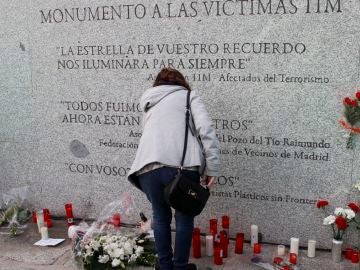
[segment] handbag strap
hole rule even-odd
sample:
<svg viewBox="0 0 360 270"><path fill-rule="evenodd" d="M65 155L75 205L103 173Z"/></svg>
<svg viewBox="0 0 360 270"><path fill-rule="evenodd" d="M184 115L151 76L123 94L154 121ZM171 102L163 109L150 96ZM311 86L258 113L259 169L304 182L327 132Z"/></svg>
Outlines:
<svg viewBox="0 0 360 270"><path fill-rule="evenodd" d="M188 135L189 124L190 108L190 92L191 91L187 90L187 100L186 105L185 122L185 134L184 143L182 159L180 164L180 168L178 169L182 170L183 167L186 154L187 147Z"/></svg>

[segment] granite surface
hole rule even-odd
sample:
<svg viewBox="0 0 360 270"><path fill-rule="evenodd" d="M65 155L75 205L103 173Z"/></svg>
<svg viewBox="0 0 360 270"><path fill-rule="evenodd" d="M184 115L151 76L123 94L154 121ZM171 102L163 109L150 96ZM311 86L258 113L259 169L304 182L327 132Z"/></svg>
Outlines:
<svg viewBox="0 0 360 270"><path fill-rule="evenodd" d="M0 6L0 64L0 171L0 193L19 186L28 185L32 188L30 199L34 208L49 208L53 215L65 216L63 204L70 201L74 204L74 214L79 217L96 217L104 205L128 191L137 198L139 207L149 214L150 207L144 196L127 182L126 174L134 157L141 130L142 113L138 108L139 96L149 86L161 67L172 64L184 73L207 106L220 141L222 169L205 212L197 220L197 224L206 228L209 217L229 214L231 218L230 236L242 230L249 239L250 224L258 224L265 242L288 244L290 237L299 237L303 247L309 239L316 239L321 247L330 247L331 230L321 225L323 214L315 208L314 202L319 198L329 199L335 206L343 206L350 200L355 200L355 193L349 190L360 178L359 151L345 149L346 133L337 123L343 112L342 100L344 96L353 96L359 84L360 72L359 1L351 0L327 1L182 1L177 2L160 0L143 3L139 1L127 1L128 5L115 1L100 2L93 0L82 1L2 0ZM356 243L355 234L348 233L347 240ZM80 21L76 13L87 16L85 21Z"/></svg>

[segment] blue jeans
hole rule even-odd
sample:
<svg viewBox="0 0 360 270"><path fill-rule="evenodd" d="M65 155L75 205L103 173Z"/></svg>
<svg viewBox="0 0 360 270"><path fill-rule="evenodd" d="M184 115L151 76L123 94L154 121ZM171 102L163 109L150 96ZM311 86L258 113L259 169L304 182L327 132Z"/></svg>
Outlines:
<svg viewBox="0 0 360 270"><path fill-rule="evenodd" d="M173 254L172 246L171 229L172 212L171 208L165 201L163 193L165 186L172 181L177 171L177 168L167 167L164 167L139 175L139 182L143 191L152 205L153 215L153 226L155 239L156 249L158 256L158 260L161 270L185 270L189 259L193 228L194 226L194 218L190 216L185 215L180 212L175 210L176 233L175 240L175 249ZM191 179L195 181L200 181L200 174L196 171L185 171L185 174Z"/></svg>

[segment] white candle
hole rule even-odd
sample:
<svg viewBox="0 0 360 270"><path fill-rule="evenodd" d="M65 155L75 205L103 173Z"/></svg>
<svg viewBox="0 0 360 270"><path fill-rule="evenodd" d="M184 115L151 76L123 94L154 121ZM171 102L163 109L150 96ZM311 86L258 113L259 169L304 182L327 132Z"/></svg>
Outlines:
<svg viewBox="0 0 360 270"><path fill-rule="evenodd" d="M258 226L256 225L251 225L251 247L253 247L255 243L258 243Z"/></svg>
<svg viewBox="0 0 360 270"><path fill-rule="evenodd" d="M46 227L42 227L40 228L41 238L43 240L45 240L49 238L48 235L48 228Z"/></svg>
<svg viewBox="0 0 360 270"><path fill-rule="evenodd" d="M308 243L308 257L313 258L315 257L316 243L316 241L314 240L309 240Z"/></svg>
<svg viewBox="0 0 360 270"><path fill-rule="evenodd" d="M285 256L286 247L283 245L278 245L277 254L279 256Z"/></svg>
<svg viewBox="0 0 360 270"><path fill-rule="evenodd" d="M213 242L214 240L212 235L206 235L206 255L209 256L213 256Z"/></svg>
<svg viewBox="0 0 360 270"><path fill-rule="evenodd" d="M41 231L41 229L44 225L44 215L42 210L37 212L36 211L37 224L39 232L41 233L40 229Z"/></svg>
<svg viewBox="0 0 360 270"><path fill-rule="evenodd" d="M290 245L290 253L296 253L294 254L298 255L299 249L299 238L294 238L294 237L289 240L291 240Z"/></svg>

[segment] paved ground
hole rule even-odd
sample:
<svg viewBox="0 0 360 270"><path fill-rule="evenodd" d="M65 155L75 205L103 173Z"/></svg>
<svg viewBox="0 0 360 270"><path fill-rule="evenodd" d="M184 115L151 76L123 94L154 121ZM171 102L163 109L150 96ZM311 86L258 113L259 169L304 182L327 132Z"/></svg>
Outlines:
<svg viewBox="0 0 360 270"><path fill-rule="evenodd" d="M75 270L79 269L72 257L71 250L71 241L66 237L67 233L67 227L65 222L61 221L54 221L54 227L49 230L50 237L55 238L66 238L66 241L56 247L40 247L32 245L40 238L35 224L30 223L25 233L15 238L10 238L5 235L0 235L0 270ZM191 258L191 261L197 264L200 270L218 270L222 269L227 270L260 270L260 268L251 264L250 260L251 254L248 244L245 248L245 255L236 255L231 251L229 257L225 259L223 266L213 266L213 258L205 257L198 259ZM301 269L308 270L350 270L359 269L347 261L336 264L331 261L331 254L328 252L317 252L317 257L312 259L305 257L306 251L301 251L300 261L301 265ZM266 259L270 259L275 253L276 246L270 245L263 245L263 250L262 255ZM230 251L234 250L234 243L230 242Z"/></svg>

